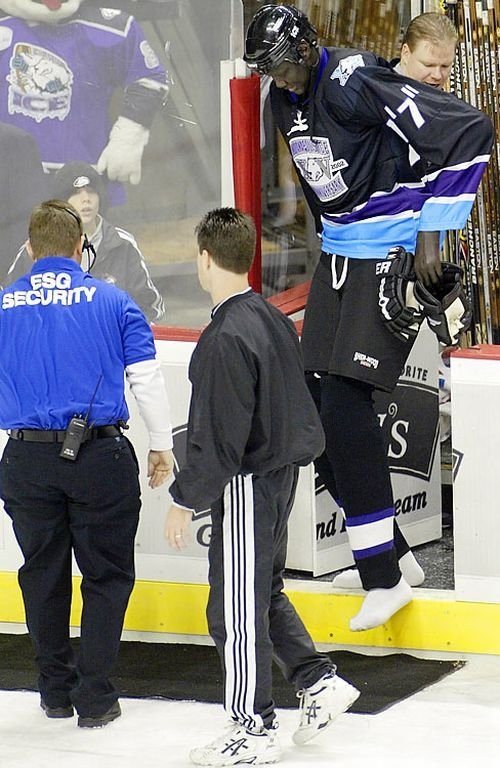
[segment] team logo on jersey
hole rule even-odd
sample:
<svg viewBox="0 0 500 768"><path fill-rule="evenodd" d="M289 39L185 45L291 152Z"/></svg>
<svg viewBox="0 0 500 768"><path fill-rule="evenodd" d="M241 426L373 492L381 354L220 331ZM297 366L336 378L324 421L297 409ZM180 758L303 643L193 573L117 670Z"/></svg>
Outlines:
<svg viewBox="0 0 500 768"><path fill-rule="evenodd" d="M145 40L140 43L140 49L144 59L145 66L149 69L153 69L159 66L159 61L158 57L153 49L149 43Z"/></svg>
<svg viewBox="0 0 500 768"><path fill-rule="evenodd" d="M289 143L290 150L297 169L322 202L328 202L344 194L347 190L341 171L349 166L345 159L334 159L329 140L322 137L312 137L305 136L292 138Z"/></svg>
<svg viewBox="0 0 500 768"><path fill-rule="evenodd" d="M336 68L332 73L330 77L331 80L338 79L341 86L344 86L353 72L359 67L364 66L364 61L362 55L358 54L355 54L340 60Z"/></svg>
<svg viewBox="0 0 500 768"><path fill-rule="evenodd" d="M110 8L102 8L100 9L102 17L106 20L111 20L117 16L121 14L121 11L116 9Z"/></svg>
<svg viewBox="0 0 500 768"><path fill-rule="evenodd" d="M302 111L297 109L297 114L294 120L294 124L287 133L288 137L289 136L296 132L302 132L308 130L308 126L307 117L305 118L302 117Z"/></svg>
<svg viewBox="0 0 500 768"><path fill-rule="evenodd" d="M73 74L65 61L51 51L28 43L16 43L10 62L10 71L6 78L9 83L8 96L8 114L21 114L33 119L38 123L47 118L64 120L70 111L73 79Z"/></svg>

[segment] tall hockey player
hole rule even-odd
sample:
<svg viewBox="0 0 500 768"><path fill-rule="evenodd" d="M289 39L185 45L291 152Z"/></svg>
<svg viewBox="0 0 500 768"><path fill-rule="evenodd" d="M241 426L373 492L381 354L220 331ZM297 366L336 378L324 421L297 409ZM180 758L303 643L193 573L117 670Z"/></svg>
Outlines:
<svg viewBox="0 0 500 768"><path fill-rule="evenodd" d="M365 51L318 47L316 31L305 14L287 5L265 5L256 13L247 30L245 59L250 67L273 78L270 92L273 115L291 153L305 195L321 233L322 253L313 279L305 314L302 341L306 373L313 386L319 381L318 405L326 435L326 455L334 475L339 501L345 512L348 536L366 595L358 614L350 620L351 630L365 630L382 624L412 599L412 589L402 575L394 535L394 504L385 447L372 399L374 390L392 391L412 346L415 335L397 339L382 322L379 305L379 282L390 266L387 255L391 247L400 246L415 254L415 272L427 286L439 281L441 275L440 248L441 232L464 227L491 150L493 133L490 118L453 96L395 73L385 60ZM420 569L412 555L407 572L409 579Z"/></svg>
<svg viewBox="0 0 500 768"><path fill-rule="evenodd" d="M112 181L140 183L143 151L148 142L153 118L168 96L168 81L166 73L136 20L131 16L116 9L87 6L83 0L0 0L0 81L4 84L0 91L0 121L18 126L34 136L46 171L56 170L69 161L78 160L93 164ZM117 88L123 93L120 114L112 126L109 114L111 99Z"/></svg>
<svg viewBox="0 0 500 768"><path fill-rule="evenodd" d="M191 360L189 374L192 385L186 460L170 490L174 502L167 516L165 534L172 548L180 550L187 544L192 514L190 509L212 509L212 530L209 551L209 575L210 591L207 613L210 633L218 650L224 670L224 705L231 722L225 734L208 746L191 750L190 757L194 764L220 766L277 762L281 754L277 739L272 686L272 661L274 657L286 678L295 686L301 701L300 723L292 739L300 745L317 736L357 699L359 691L336 675L329 656L317 652L309 635L283 591L288 519L294 498L299 466L307 464L323 450L324 442L320 421L304 381L298 337L291 321L248 287L248 272L254 256L256 235L253 220L233 208L224 208L209 212L198 225L198 273L201 286L210 293L214 304L211 321L202 334Z"/></svg>
<svg viewBox="0 0 500 768"><path fill-rule="evenodd" d="M454 61L458 39L458 34L450 18L441 12L430 12L420 14L411 20L405 31L401 47L400 58L391 61L391 66L399 73L437 88L444 88L448 81ZM424 580L425 574L416 561L395 520L395 545L402 573L410 586L419 586ZM359 571L355 568L350 568L336 575L332 581L332 587L346 589L357 589L362 587ZM335 498L335 483L329 463L325 456L317 462L317 469L325 485ZM316 387L316 400L320 400L319 381L314 378L313 382ZM443 365L441 351L438 351L439 365ZM412 261L407 263L412 270ZM441 441L444 434L441 429Z"/></svg>

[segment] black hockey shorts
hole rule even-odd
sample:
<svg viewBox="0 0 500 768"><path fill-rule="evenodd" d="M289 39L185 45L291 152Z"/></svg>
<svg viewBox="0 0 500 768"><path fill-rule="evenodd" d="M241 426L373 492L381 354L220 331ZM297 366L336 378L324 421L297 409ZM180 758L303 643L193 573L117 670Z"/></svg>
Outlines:
<svg viewBox="0 0 500 768"><path fill-rule="evenodd" d="M377 266L381 260L349 259L346 266L344 257L327 254L323 252L313 277L305 313L301 341L305 370L334 374L362 381L384 391L393 391L413 344L413 340L407 341L398 338L388 331L382 319L379 304L379 285L382 275L377 274ZM332 271L332 259L335 265Z"/></svg>

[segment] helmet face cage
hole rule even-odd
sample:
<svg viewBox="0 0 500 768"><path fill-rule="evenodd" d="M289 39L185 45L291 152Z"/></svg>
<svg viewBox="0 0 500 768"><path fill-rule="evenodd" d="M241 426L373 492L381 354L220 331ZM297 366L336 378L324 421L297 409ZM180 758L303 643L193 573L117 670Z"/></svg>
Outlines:
<svg viewBox="0 0 500 768"><path fill-rule="evenodd" d="M256 13L247 30L244 59L249 67L256 70L261 74L267 74L286 60L298 65L302 59L298 49L300 42L304 39L312 45L316 45L317 35L315 28L311 25L306 15L294 7L283 5L265 5Z"/></svg>

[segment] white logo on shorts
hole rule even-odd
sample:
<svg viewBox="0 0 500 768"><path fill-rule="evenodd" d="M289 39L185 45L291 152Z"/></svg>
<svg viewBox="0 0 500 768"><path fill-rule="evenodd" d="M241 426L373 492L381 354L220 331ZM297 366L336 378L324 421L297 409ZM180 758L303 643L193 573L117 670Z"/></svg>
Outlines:
<svg viewBox="0 0 500 768"><path fill-rule="evenodd" d="M369 356L364 353L360 352L355 352L353 357L353 361L358 363L363 366L369 368L377 369L379 364L379 360L373 357Z"/></svg>

